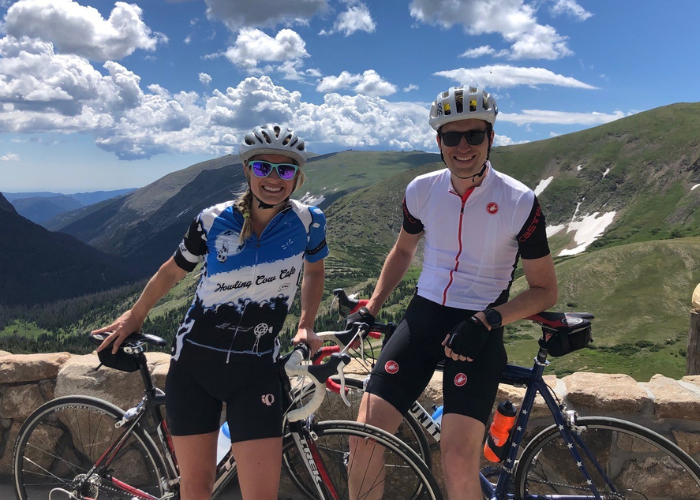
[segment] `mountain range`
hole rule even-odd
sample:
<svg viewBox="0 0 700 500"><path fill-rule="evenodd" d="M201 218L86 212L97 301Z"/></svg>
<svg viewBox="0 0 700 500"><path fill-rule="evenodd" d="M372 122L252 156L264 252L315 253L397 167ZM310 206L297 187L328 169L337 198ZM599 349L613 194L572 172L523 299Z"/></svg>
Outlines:
<svg viewBox="0 0 700 500"><path fill-rule="evenodd" d="M68 195L60 193L43 192L27 193L2 193L5 197L15 208L19 214L36 223L41 224L60 214L87 206L134 191L136 189L121 189L121 190L78 193Z"/></svg>
<svg viewBox="0 0 700 500"><path fill-rule="evenodd" d="M700 142L700 103L673 105L638 114L587 130L532 143L494 148L490 157L494 167L520 180L536 191L546 214L551 242L557 256L575 255L585 250L641 241L700 235L700 218L697 214L700 195ZM231 198L242 188L244 180L239 159L235 156L224 156L171 174L135 192L54 218L45 225L49 228L70 234L104 252L124 258L137 272L149 275L173 252L193 216L205 207ZM371 152L347 151L313 157L304 168L310 181L295 195L328 211L329 240L341 256L349 247L376 248L376 253L384 255L395 239L400 223L400 201L406 184L417 174L444 167L438 154L420 152ZM359 190L358 198L346 199L347 195Z"/></svg>
<svg viewBox="0 0 700 500"><path fill-rule="evenodd" d="M10 305L44 303L108 289L136 280L136 275L119 258L105 254L65 233L51 232L19 215L12 204L0 193L0 233L4 236L0 241L0 305Z"/></svg>
<svg viewBox="0 0 700 500"><path fill-rule="evenodd" d="M605 371L613 354L611 342L629 346L628 353L649 350L654 361L646 360L648 367L682 365L682 336L687 334L686 303L700 276L700 103L679 103L630 116L598 127L537 142L493 148L491 158L493 167L516 178L535 190L546 215L549 237L560 283L560 309L590 309L596 313L601 350L587 352L583 363ZM58 260L59 247L48 239L62 233L98 252L83 258L84 262L112 257L111 263L127 270L114 285L150 276L174 251L192 219L203 208L235 197L245 184L239 157L229 155L174 172L141 189L60 214L43 224L54 232L35 233L34 247L55 249L44 253L44 260ZM304 168L309 180L294 196L324 209L328 223L327 288L364 286L376 278L402 224L401 201L406 185L417 175L445 167L438 154L415 151L391 152L345 151L312 157ZM166 303L159 307L171 314L177 307L186 307L190 294L182 288L177 293L177 306ZM386 312L399 314L406 297L397 297ZM522 355L531 360L533 354L528 343ZM565 371L573 357L558 361ZM7 263L6 249L0 247L0 257ZM406 282L416 277L417 270L410 271ZM523 286L522 279L517 279L513 289Z"/></svg>

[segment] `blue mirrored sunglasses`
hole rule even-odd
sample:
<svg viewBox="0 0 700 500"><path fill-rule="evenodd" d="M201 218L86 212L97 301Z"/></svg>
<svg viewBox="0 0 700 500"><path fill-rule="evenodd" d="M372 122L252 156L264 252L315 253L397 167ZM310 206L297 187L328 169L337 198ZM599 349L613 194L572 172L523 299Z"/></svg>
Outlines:
<svg viewBox="0 0 700 500"><path fill-rule="evenodd" d="M290 163L274 163L263 161L254 161L249 162L249 166L255 176L263 178L269 176L273 169L276 170L278 177L283 180L292 180L295 176L298 170L298 166Z"/></svg>

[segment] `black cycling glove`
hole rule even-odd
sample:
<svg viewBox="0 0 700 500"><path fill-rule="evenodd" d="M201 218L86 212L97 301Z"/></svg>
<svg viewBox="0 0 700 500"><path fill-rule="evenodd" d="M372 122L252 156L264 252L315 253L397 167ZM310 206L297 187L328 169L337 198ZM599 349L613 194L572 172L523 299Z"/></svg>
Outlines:
<svg viewBox="0 0 700 500"><path fill-rule="evenodd" d="M472 359L476 358L482 349L488 337L490 330L477 318L472 316L456 325L454 329L449 334L448 342L444 346L451 349L455 354L464 356Z"/></svg>
<svg viewBox="0 0 700 500"><path fill-rule="evenodd" d="M350 328L354 323L365 323L371 328L374 324L375 318L369 311L366 307L362 307L357 311L348 315L346 318L346 328Z"/></svg>

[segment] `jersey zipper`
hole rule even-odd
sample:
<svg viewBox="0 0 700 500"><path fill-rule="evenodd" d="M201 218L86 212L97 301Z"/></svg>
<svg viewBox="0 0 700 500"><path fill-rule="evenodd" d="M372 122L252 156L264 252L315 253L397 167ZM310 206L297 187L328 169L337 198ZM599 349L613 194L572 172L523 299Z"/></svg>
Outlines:
<svg viewBox="0 0 700 500"><path fill-rule="evenodd" d="M259 237L254 231L256 248L255 255L255 260L251 282L252 282L251 296L255 294L253 292L257 286L255 279L259 262L259 252L262 237L275 219L282 216L284 210L274 216L268 223ZM244 305L239 322L238 326L234 333L227 355L226 363L228 365L232 351L233 344L237 335L241 323L250 300Z"/></svg>
<svg viewBox="0 0 700 500"><path fill-rule="evenodd" d="M454 268L450 271L448 284L446 286L443 292L442 306L446 305L448 291L452 284L453 283L454 273L458 271L459 265L459 260L462 250L462 234L463 220L465 204L475 188L471 188L464 193L464 194L461 198L461 203L458 230L458 240L459 248L455 258L455 263ZM457 192L449 191L454 194L457 195Z"/></svg>

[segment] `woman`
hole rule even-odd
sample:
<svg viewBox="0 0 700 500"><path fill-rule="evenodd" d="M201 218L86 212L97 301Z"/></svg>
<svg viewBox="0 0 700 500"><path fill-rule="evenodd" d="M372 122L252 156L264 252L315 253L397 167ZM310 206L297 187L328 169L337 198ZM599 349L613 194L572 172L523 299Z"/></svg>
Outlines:
<svg viewBox="0 0 700 500"><path fill-rule="evenodd" d="M277 499L281 467L282 429L281 385L274 362L279 354L279 335L295 294L303 264L304 269L301 287L301 315L294 343L305 342L315 351L322 343L313 330L313 323L323 293L324 259L328 254L325 238L325 218L320 210L290 199L291 194L303 184L305 177L301 169L308 158L304 143L292 130L276 125L267 125L255 129L245 137L239 151L248 184L247 190L240 198L205 209L194 220L176 252L150 280L136 304L113 323L95 333L112 332L98 350L111 347L114 352L129 334L140 329L149 311L177 282L203 261L201 278L193 301L173 342L171 363L166 382L166 412L180 469L182 500L200 500L210 498L215 478L216 450L222 403L226 402L226 410L242 494L245 499Z"/></svg>

